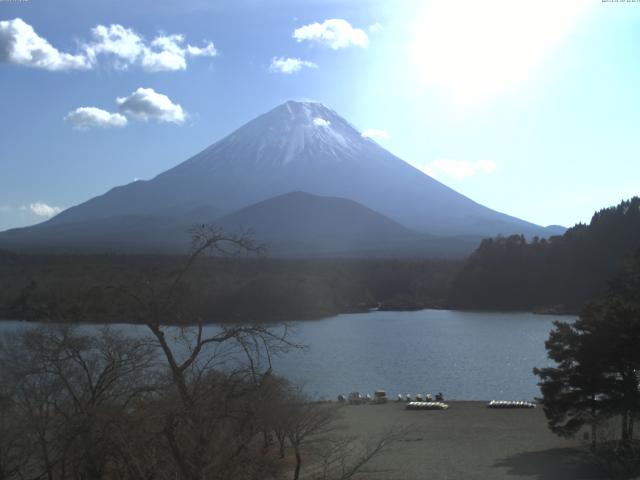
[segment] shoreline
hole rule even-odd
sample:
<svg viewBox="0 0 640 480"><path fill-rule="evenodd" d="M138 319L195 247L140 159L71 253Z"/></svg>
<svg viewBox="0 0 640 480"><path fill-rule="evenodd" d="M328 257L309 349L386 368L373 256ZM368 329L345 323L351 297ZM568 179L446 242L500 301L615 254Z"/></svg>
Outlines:
<svg viewBox="0 0 640 480"><path fill-rule="evenodd" d="M415 308L374 308L352 309L327 314L326 312L321 315L286 319L270 319L257 322L235 320L222 321L218 320L206 321L202 325L275 325L299 322L311 322L323 320L341 315L357 314L379 312L416 312L428 310L441 311L452 311L472 313L493 313L506 314L511 313L516 314L525 313L543 316L576 316L580 313L545 310L513 310L456 308L443 306L431 306ZM10 322L56 324L91 325L145 325L144 322L129 321L123 320L106 321L102 319L88 320L80 322L57 322L44 319L7 318L0 316L0 322ZM197 326L197 323L180 324L165 323L161 325L172 327L183 326Z"/></svg>

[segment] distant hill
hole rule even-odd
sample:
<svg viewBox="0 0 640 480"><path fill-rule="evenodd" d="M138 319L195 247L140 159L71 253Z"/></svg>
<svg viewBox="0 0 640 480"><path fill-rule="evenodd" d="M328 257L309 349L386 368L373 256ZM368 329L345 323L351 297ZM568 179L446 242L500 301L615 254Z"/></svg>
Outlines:
<svg viewBox="0 0 640 480"><path fill-rule="evenodd" d="M640 198L635 197L614 207L604 209L594 214L589 225L579 224L568 230L564 235L530 241L519 235L483 240L479 247L467 261L454 282L450 296L450 303L459 308L502 309L533 309L577 312L589 300L600 297L606 292L608 281L632 253L640 248Z"/></svg>
<svg viewBox="0 0 640 480"><path fill-rule="evenodd" d="M270 254L281 257L345 257L422 257L426 256L445 257L459 257L469 254L479 242L480 238L441 238L412 231L392 220L354 201L341 198L317 196L302 192L293 192L266 200L240 210L233 214L222 217L215 222L225 230L233 232L249 228L253 233L257 241L266 243Z"/></svg>
<svg viewBox="0 0 640 480"><path fill-rule="evenodd" d="M191 158L147 181L138 181L114 188L103 194L64 211L41 225L0 233L0 248L29 248L33 246L55 250L73 248L96 251L97 247L127 250L132 244L137 249L147 246L150 251L171 248L184 226L186 217L211 220L210 215L192 215L199 210L216 210L216 217L228 215L260 202L292 192L301 191L314 195L347 199L367 207L369 220L372 210L403 227L419 234L477 238L502 234L516 234L547 236L559 232L555 227L545 228L487 208L456 192L395 156L370 139L366 138L346 120L321 103L289 101L258 117ZM284 244L288 239L271 237L278 244ZM344 237L335 247L340 250L346 245ZM337 231L326 233L335 240ZM103 233L96 239L96 230Z"/></svg>
<svg viewBox="0 0 640 480"><path fill-rule="evenodd" d="M169 213L146 215L126 215L59 224L46 222L31 228L10 230L1 235L0 244L15 250L54 253L68 252L85 253L115 252L130 253L185 253L189 250L191 238L188 231L195 225L211 223L231 233L250 231L257 243L266 244L268 255L280 258L341 258L461 258L471 253L481 241L479 237L459 237L445 238L414 232L386 217L351 200L313 195L302 192L293 192L269 199L220 217L218 211L211 207L202 207L189 210L180 216Z"/></svg>
<svg viewBox="0 0 640 480"><path fill-rule="evenodd" d="M13 229L0 233L0 247L14 251L46 253L103 253L107 252L130 253L187 253L191 244L190 230L195 225L214 222L221 214L215 207L200 206L198 207L184 207L183 211L156 212L148 214L136 214L122 215L65 223L46 222L30 227Z"/></svg>

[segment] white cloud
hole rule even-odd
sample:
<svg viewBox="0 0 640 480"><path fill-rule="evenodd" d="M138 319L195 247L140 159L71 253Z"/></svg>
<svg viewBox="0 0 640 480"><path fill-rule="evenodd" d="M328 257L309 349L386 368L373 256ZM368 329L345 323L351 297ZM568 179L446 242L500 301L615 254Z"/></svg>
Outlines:
<svg viewBox="0 0 640 480"><path fill-rule="evenodd" d="M421 169L430 176L439 177L440 173L458 180L473 176L479 173L488 174L493 173L497 168L497 164L491 160L482 160L474 161L447 159L436 159Z"/></svg>
<svg viewBox="0 0 640 480"><path fill-rule="evenodd" d="M91 30L95 41L83 46L92 64L98 64L98 55L110 55L118 59L114 62L114 66L119 69L126 69L131 64L135 62L144 52L145 46L141 37L132 30L119 25L112 25L108 26L98 25Z"/></svg>
<svg viewBox="0 0 640 480"><path fill-rule="evenodd" d="M126 117L118 113L111 113L102 109L94 107L79 107L66 115L65 120L74 126L74 128L81 130L85 130L92 127L101 127L105 128L110 127L122 127L126 126L128 122Z"/></svg>
<svg viewBox="0 0 640 480"><path fill-rule="evenodd" d="M388 140L390 136L388 132L383 130L375 129L370 129L365 129L361 134L363 138L377 139L384 140Z"/></svg>
<svg viewBox="0 0 640 480"><path fill-rule="evenodd" d="M330 121L328 121L322 118L318 117L317 117L313 119L313 123L315 126L322 127L329 127L330 125Z"/></svg>
<svg viewBox="0 0 640 480"><path fill-rule="evenodd" d="M150 72L186 70L186 60L182 52L167 50L162 50L156 52L146 51L141 61L144 70Z"/></svg>
<svg viewBox="0 0 640 480"><path fill-rule="evenodd" d="M290 74L295 73L299 71L304 67L309 68L318 68L318 65L312 62L303 60L296 58L273 57L269 69L270 71L279 73Z"/></svg>
<svg viewBox="0 0 640 480"><path fill-rule="evenodd" d="M196 57L201 56L206 56L213 57L218 55L217 51L213 43L209 41L203 48L190 45L187 45L187 53L192 56Z"/></svg>
<svg viewBox="0 0 640 480"><path fill-rule="evenodd" d="M137 120L144 121L154 120L159 122L182 123L186 120L186 114L179 104L174 104L168 96L156 92L151 88L139 88L128 97L119 97L116 101L122 114Z"/></svg>
<svg viewBox="0 0 640 480"><path fill-rule="evenodd" d="M114 113L95 107L80 107L68 113L65 118L75 129L84 130L93 127L124 127L128 125L129 120L146 121L152 120L157 122L182 123L187 119L187 115L180 105L173 103L168 96L156 92L151 88L139 88L127 97L118 97L116 101L120 113Z"/></svg>
<svg viewBox="0 0 640 480"><path fill-rule="evenodd" d="M296 29L293 33L293 37L299 42L305 41L310 41L324 44L335 50L351 46L356 46L364 48L368 46L368 38L367 33L363 30L358 28L354 28L349 22L343 19L329 19L321 23L316 22Z"/></svg>
<svg viewBox="0 0 640 480"><path fill-rule="evenodd" d="M368 29L371 34L374 34L379 33L383 30L383 26L378 22L374 23L375 24L370 25Z"/></svg>
<svg viewBox="0 0 640 480"><path fill-rule="evenodd" d="M184 34L157 35L150 43L132 29L116 24L108 25L98 25L91 30L92 40L82 44L79 53L75 55L61 52L36 33L32 26L17 18L12 20L0 21L0 61L50 70L93 69L104 57L116 69L125 70L132 66L137 66L150 72L186 70L188 57L215 57L217 52L212 42L206 41L202 47L186 44Z"/></svg>
<svg viewBox="0 0 640 480"><path fill-rule="evenodd" d="M148 45L139 34L132 30L117 24L107 26L99 25L92 29L94 41L85 45L85 49L89 58L94 64L98 62L98 56L103 55L112 58L114 67L120 69L126 69L132 65L139 65L146 71L152 72L184 70L187 68L187 57L201 57L206 56L213 57L218 54L213 43L209 41L202 48L185 43L185 36L181 34L160 35L155 37Z"/></svg>
<svg viewBox="0 0 640 480"><path fill-rule="evenodd" d="M0 21L0 62L4 62L55 71L92 68L85 55L75 55L61 52L54 47L45 39L39 36L30 25L18 17L12 20Z"/></svg>
<svg viewBox="0 0 640 480"><path fill-rule="evenodd" d="M29 208L30 212L38 216L43 217L52 217L56 215L62 211L62 208L55 206L50 206L45 203L41 202L30 203Z"/></svg>
<svg viewBox="0 0 640 480"><path fill-rule="evenodd" d="M588 10L594 7L597 3L581 0L538 0L531 2L518 2L511 0L460 0L455 2L437 1L425 2L414 15L415 19L410 32L412 38L408 49L409 57L403 60L414 69L409 76L416 80L418 92L425 89L435 90L438 95L445 94L452 102L463 104L487 101L509 92L515 87L535 77L535 73L546 60L550 52L559 45L576 26Z"/></svg>

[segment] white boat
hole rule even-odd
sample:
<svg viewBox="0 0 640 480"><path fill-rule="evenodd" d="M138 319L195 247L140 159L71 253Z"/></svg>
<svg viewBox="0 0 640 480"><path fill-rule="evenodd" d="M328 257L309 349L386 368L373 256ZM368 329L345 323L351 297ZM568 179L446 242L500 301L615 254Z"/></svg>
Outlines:
<svg viewBox="0 0 640 480"><path fill-rule="evenodd" d="M536 404L534 402L524 401L514 401L496 400L492 400L486 404L487 408L498 409L529 409L536 408Z"/></svg>
<svg viewBox="0 0 640 480"><path fill-rule="evenodd" d="M448 405L442 402L409 402L406 406L407 409L414 410L444 410L448 409Z"/></svg>

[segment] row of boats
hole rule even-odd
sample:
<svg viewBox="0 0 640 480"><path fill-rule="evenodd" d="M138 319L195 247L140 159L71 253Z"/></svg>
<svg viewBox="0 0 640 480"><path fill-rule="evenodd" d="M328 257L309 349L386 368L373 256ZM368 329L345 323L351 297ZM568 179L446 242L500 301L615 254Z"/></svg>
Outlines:
<svg viewBox="0 0 640 480"><path fill-rule="evenodd" d="M434 397L430 393L426 393L424 396L421 394L416 394L413 398L410 394L403 395L398 393L396 401L400 402L404 401L408 403L411 402L434 402ZM444 395L440 392L435 395L435 402L444 402Z"/></svg>
<svg viewBox="0 0 640 480"><path fill-rule="evenodd" d="M487 403L487 407L494 409L529 409L536 408L536 404L528 401L499 401L493 400ZM406 403L406 408L413 410L444 410L448 409L448 405L439 401L434 402L430 401L411 401Z"/></svg>
<svg viewBox="0 0 640 480"><path fill-rule="evenodd" d="M527 409L536 408L536 404L534 402L524 401L500 401L492 400L486 404L488 408L501 409Z"/></svg>
<svg viewBox="0 0 640 480"><path fill-rule="evenodd" d="M375 404L382 404L387 403L388 399L385 390L375 390L373 397L369 394L363 395L358 392L352 392L346 397L343 395L338 395L338 403L348 403L352 405L358 405L370 403Z"/></svg>
<svg viewBox="0 0 640 480"><path fill-rule="evenodd" d="M376 390L373 395L373 396L369 394L363 395L358 392L351 392L348 396L338 395L338 403L348 403L353 405L370 403L375 404L380 404L387 403L388 399L385 390ZM397 395L396 402L417 403L440 403L444 401L444 397L441 392L435 395L435 400L432 395L428 393L423 396L422 394L417 394L413 396L408 394L404 395L400 394Z"/></svg>
<svg viewBox="0 0 640 480"><path fill-rule="evenodd" d="M400 394L397 395L396 402L406 402L406 409L417 410L444 410L448 408L448 405L444 403L444 395L440 392L434 397L428 393L424 395L418 394L412 396L408 394L404 395ZM343 403L348 403L352 405L369 404L380 404L387 403L388 399L385 390L376 390L373 395L368 394L363 395L358 392L351 392L346 398L343 394L338 396L338 402ZM492 400L486 404L487 408L498 409L527 409L536 408L535 402L525 401Z"/></svg>
<svg viewBox="0 0 640 480"><path fill-rule="evenodd" d="M426 401L428 402L420 401L413 401L406 404L406 409L413 410L445 410L449 408L448 405L442 402L434 402Z"/></svg>

